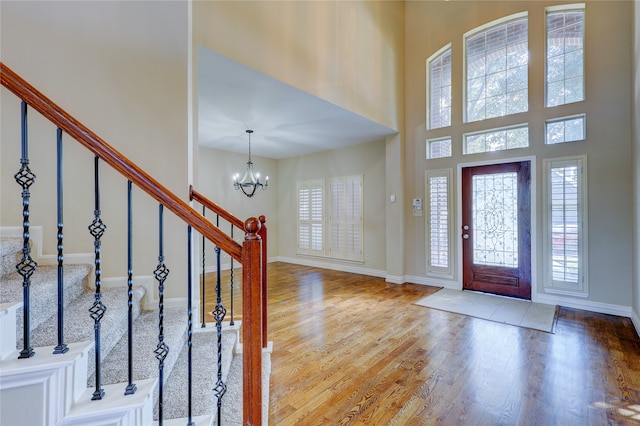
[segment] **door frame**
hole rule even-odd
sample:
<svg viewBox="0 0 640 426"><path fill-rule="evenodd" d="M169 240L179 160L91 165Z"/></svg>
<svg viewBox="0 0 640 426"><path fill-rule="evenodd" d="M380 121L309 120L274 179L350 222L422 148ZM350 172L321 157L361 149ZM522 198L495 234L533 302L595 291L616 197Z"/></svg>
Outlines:
<svg viewBox="0 0 640 426"><path fill-rule="evenodd" d="M537 184L537 168L535 156L526 156L524 157L502 158L498 159L464 163L458 163L456 167L456 225L454 231L454 241L456 241L456 253L457 266L456 270L458 279L457 286L458 290L463 290L463 253L461 231L463 225L462 220L462 168L517 162L529 161L531 165L530 169L531 199L530 211L531 230L531 301L536 302L538 298L537 283L538 279L537 266L537 201L538 197Z"/></svg>

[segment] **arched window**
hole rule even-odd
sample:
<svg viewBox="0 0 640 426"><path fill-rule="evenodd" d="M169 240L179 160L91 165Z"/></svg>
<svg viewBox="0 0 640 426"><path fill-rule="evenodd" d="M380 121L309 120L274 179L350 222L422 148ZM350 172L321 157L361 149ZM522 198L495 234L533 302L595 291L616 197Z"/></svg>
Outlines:
<svg viewBox="0 0 640 426"><path fill-rule="evenodd" d="M519 14L499 21L499 23L491 23L465 35L466 87L466 111L465 122L471 122L528 111L528 19L526 14Z"/></svg>
<svg viewBox="0 0 640 426"><path fill-rule="evenodd" d="M427 60L427 80L429 93L428 116L429 129L433 129L450 126L451 124L451 48L449 44Z"/></svg>

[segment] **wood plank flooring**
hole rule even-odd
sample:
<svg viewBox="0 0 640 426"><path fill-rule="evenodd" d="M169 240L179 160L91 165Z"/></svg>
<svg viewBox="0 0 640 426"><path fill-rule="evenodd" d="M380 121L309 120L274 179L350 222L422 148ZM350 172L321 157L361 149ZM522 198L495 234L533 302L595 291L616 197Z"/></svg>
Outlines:
<svg viewBox="0 0 640 426"><path fill-rule="evenodd" d="M436 287L411 284L389 284L378 278L282 263L269 263L269 338L273 344L269 425L640 425L640 341L629 319L561 307L555 335L417 306L412 303L436 291ZM240 317L240 274L236 273L235 316ZM215 296L207 290L207 310L211 310ZM225 290L223 299L228 310L228 294ZM227 271L223 276L223 284L228 278ZM210 273L207 281L215 282Z"/></svg>

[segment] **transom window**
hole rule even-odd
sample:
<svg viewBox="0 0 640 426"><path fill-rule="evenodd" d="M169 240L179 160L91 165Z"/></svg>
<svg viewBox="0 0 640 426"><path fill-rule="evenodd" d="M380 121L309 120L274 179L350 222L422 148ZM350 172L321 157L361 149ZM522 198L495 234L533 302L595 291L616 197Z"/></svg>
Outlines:
<svg viewBox="0 0 640 426"><path fill-rule="evenodd" d="M526 16L519 15L506 22L496 25L491 25L488 29L465 36L466 68L466 121L471 122L528 111L528 20Z"/></svg>
<svg viewBox="0 0 640 426"><path fill-rule="evenodd" d="M464 154L471 154L520 148L529 147L529 133L527 124L520 126L498 129L494 129L486 131L464 134Z"/></svg>

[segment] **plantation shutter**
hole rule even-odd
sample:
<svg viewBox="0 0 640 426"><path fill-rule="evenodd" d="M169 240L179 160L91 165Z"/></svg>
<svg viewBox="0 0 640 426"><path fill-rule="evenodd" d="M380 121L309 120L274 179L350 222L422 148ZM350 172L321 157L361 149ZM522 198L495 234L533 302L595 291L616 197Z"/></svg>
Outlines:
<svg viewBox="0 0 640 426"><path fill-rule="evenodd" d="M362 200L363 196L362 189L362 175L331 179L329 184L330 192L330 245L329 249L331 257L349 260L363 261L363 237Z"/></svg>
<svg viewBox="0 0 640 426"><path fill-rule="evenodd" d="M322 180L312 180L308 181L299 182L297 186L298 200L298 248L297 253L301 254L324 255L323 233L324 221L323 208L324 184Z"/></svg>

